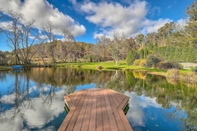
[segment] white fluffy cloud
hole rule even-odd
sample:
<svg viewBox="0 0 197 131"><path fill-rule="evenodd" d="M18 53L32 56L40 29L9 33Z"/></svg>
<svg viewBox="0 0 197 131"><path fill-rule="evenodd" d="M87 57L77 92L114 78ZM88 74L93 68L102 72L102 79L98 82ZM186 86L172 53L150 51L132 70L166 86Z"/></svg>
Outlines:
<svg viewBox="0 0 197 131"><path fill-rule="evenodd" d="M86 29L83 25L81 25L69 16L64 14L58 10L59 9L52 7L54 6L50 4L45 0L24 0L24 2L22 2L19 0L1 0L1 3L0 8L5 12L11 9L15 12L21 13L27 21L35 20L35 25L37 28L41 28L42 26L42 24L47 23L45 22L50 21L54 24L55 30L55 32L59 34L61 33L61 29L65 28L72 32L75 36L79 36L85 33Z"/></svg>
<svg viewBox="0 0 197 131"><path fill-rule="evenodd" d="M176 25L177 23L176 28L180 30L185 28L183 27L187 25L187 23L188 19L181 19L176 22Z"/></svg>
<svg viewBox="0 0 197 131"><path fill-rule="evenodd" d="M145 121L147 117L147 115L146 117L143 111L144 108L152 107L157 108L161 108L161 105L156 102L156 98L150 98L143 95L142 96L138 96L134 93L133 92L129 93L130 92L125 92L125 96L126 95L130 97L129 102L130 109L129 110L127 114L127 117L132 124L132 126L137 126L145 123Z"/></svg>
<svg viewBox="0 0 197 131"><path fill-rule="evenodd" d="M147 19L145 20L141 23L142 28L143 26L144 28L143 27L139 32L144 34L149 33L157 32L158 29L163 26L167 23L173 21L169 19L165 19L151 20Z"/></svg>
<svg viewBox="0 0 197 131"><path fill-rule="evenodd" d="M138 33L150 33L155 32L166 23L171 21L170 19L166 19L152 20L146 18L149 11L148 4L146 1L135 1L128 6L124 6L118 3L112 2L114 3L104 2L96 3L90 2L86 2L81 5L81 10L87 14L86 19L91 22L99 26L100 27L100 31L95 33L94 35L95 37L103 35L110 37L111 37L114 31L117 31L122 32L129 36L133 36Z"/></svg>

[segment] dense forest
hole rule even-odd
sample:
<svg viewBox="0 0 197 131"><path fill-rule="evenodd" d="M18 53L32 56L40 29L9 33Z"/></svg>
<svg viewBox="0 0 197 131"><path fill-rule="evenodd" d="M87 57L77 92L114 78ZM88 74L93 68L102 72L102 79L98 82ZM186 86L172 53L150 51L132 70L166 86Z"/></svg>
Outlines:
<svg viewBox="0 0 197 131"><path fill-rule="evenodd" d="M7 16L0 14L0 22L10 21L8 26L1 26L0 35L4 35L7 36L10 46L14 50L11 52L4 52L0 51L0 65L13 64L41 64L61 62L79 62L90 61L88 62L105 61L114 60L117 66L119 60L126 60L128 65L153 66L158 66L162 68L171 67L177 67L176 63L183 62L197 62L197 1L194 1L186 10L187 18L182 24L173 22L167 23L162 27L155 33L143 34L139 34L132 38L121 32L114 32L113 39L110 39L104 36L97 38L96 43L92 44L83 42L76 42L74 37L67 29L62 29L61 40L60 40L60 35L57 35L54 30L55 30L52 22L48 21L43 25L41 31L36 30L33 25L35 21L21 23L21 19L24 19L22 15L16 12L10 10Z"/></svg>

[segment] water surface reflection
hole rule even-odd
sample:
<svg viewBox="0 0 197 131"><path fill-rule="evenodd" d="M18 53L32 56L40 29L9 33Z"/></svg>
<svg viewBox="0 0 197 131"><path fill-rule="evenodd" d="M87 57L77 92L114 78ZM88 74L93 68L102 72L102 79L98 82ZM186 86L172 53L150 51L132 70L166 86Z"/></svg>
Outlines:
<svg viewBox="0 0 197 131"><path fill-rule="evenodd" d="M127 114L127 117L131 125L135 131L154 131L171 130L175 131L184 130L196 130L197 122L197 92L196 88L187 87L185 83L179 83L175 85L168 83L164 77L149 75L143 72L139 73L129 71L125 72L121 71L104 71L82 70L68 69L46 68L33 68L24 70L18 73L16 72L0 72L0 130L7 130L21 131L32 130L57 130L66 115L64 108L64 103L63 96L85 88L109 88L122 93L130 97L129 103L130 108Z"/></svg>

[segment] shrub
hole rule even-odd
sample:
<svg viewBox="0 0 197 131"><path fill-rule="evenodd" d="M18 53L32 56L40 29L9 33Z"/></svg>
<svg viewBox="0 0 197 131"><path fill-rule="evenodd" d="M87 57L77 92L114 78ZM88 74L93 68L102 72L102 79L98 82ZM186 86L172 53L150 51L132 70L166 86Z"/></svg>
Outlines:
<svg viewBox="0 0 197 131"><path fill-rule="evenodd" d="M145 59L141 59L139 65L140 66L144 66L142 67L146 66L146 60Z"/></svg>
<svg viewBox="0 0 197 131"><path fill-rule="evenodd" d="M163 60L162 59L158 54L150 54L152 55L148 55L146 62L146 66L149 67L153 67L154 66L155 67L157 63L158 63Z"/></svg>
<svg viewBox="0 0 197 131"><path fill-rule="evenodd" d="M178 80L179 80L180 74L178 69L171 69L167 71L167 76L166 74L167 79Z"/></svg>
<svg viewBox="0 0 197 131"><path fill-rule="evenodd" d="M102 70L103 67L102 66L98 66L97 68L98 70Z"/></svg>
<svg viewBox="0 0 197 131"><path fill-rule="evenodd" d="M136 59L139 59L139 55L136 50L132 49L128 54L126 58L127 65L132 65Z"/></svg>
<svg viewBox="0 0 197 131"><path fill-rule="evenodd" d="M183 68L182 65L181 65L176 62L161 62L157 64L156 67L160 69L174 69L172 68L178 69L182 69Z"/></svg>
<svg viewBox="0 0 197 131"><path fill-rule="evenodd" d="M140 60L138 59L134 61L133 65L135 66L139 66L140 62Z"/></svg>
<svg viewBox="0 0 197 131"><path fill-rule="evenodd" d="M197 81L197 77L195 73L193 72L186 72L188 73L183 73L185 74L181 75L181 81L184 81L186 83L193 83L197 82L196 79Z"/></svg>
<svg viewBox="0 0 197 131"><path fill-rule="evenodd" d="M144 59L138 59L134 61L133 65L136 66L146 66L146 60Z"/></svg>
<svg viewBox="0 0 197 131"><path fill-rule="evenodd" d="M142 79L146 79L146 72L142 71L138 71L134 70L133 72L133 76L136 78Z"/></svg>
<svg viewBox="0 0 197 131"><path fill-rule="evenodd" d="M197 73L197 66L193 67L191 69L192 71Z"/></svg>

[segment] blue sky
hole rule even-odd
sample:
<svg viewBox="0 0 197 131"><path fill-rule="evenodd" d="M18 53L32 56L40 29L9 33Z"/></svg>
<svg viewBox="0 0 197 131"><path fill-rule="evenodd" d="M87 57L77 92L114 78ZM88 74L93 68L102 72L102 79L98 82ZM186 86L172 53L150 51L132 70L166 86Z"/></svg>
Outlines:
<svg viewBox="0 0 197 131"><path fill-rule="evenodd" d="M125 34L129 37L131 36L133 37L138 34L141 33L145 34L155 32L162 26L166 23L172 21L177 22L184 21L187 17L185 11L187 6L191 4L195 0L115 0L79 0L81 1L73 0L8 0L0 0L0 7L6 14L6 10L11 9L16 12L22 13L26 20L27 21L36 20L35 25L36 28L41 29L42 24L49 20L55 25L55 32L61 35L61 29L64 28L70 31L74 35L76 40L91 43L95 43L95 38L103 35L112 38L114 30ZM11 50L5 37L2 33L0 36L0 50ZM4 25L6 24L1 22L0 24Z"/></svg>

